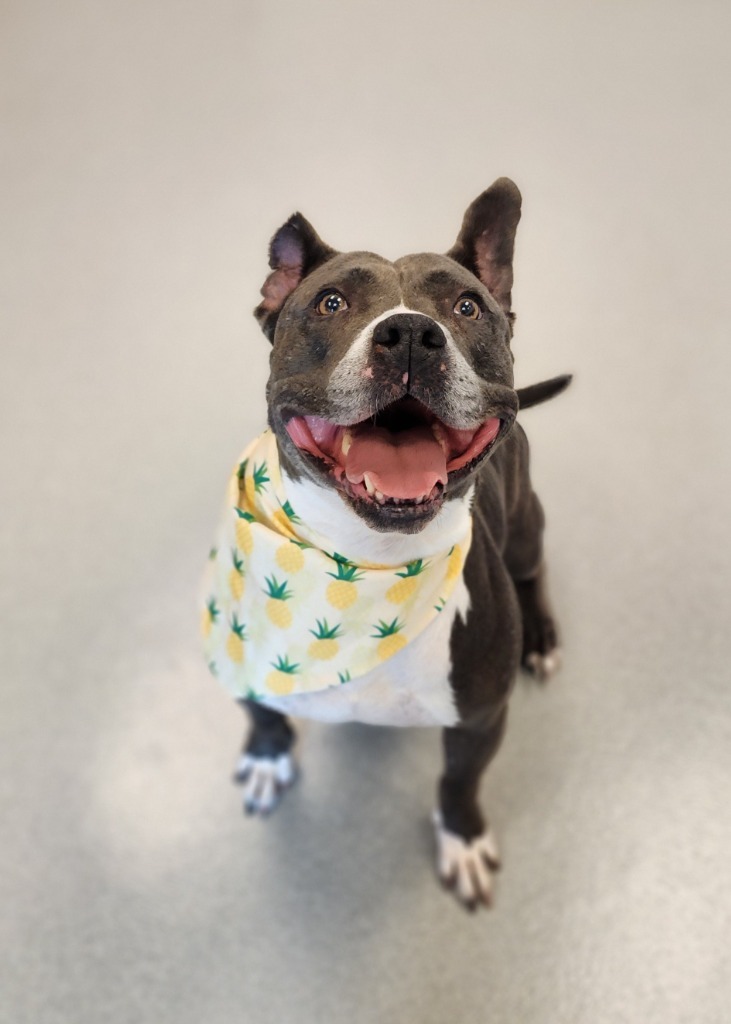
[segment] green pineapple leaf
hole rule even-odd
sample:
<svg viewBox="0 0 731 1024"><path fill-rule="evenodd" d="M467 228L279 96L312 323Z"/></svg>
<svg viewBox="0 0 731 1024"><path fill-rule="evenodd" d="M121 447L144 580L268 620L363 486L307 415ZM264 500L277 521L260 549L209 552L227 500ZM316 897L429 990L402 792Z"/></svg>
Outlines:
<svg viewBox="0 0 731 1024"><path fill-rule="evenodd" d="M412 578L421 574L427 567L429 563L425 562L421 559L417 559L406 564L406 572L396 572L396 575L402 578Z"/></svg>
<svg viewBox="0 0 731 1024"><path fill-rule="evenodd" d="M284 512L288 520L296 524L300 524L301 520L297 514L294 511L289 501L284 501L286 502L280 503L282 511Z"/></svg>
<svg viewBox="0 0 731 1024"><path fill-rule="evenodd" d="M245 633L245 624L239 622L236 614L234 611L230 624L231 631L237 635L242 641L246 641L248 639Z"/></svg>
<svg viewBox="0 0 731 1024"><path fill-rule="evenodd" d="M395 618L391 623L387 623L383 620L379 620L378 626L374 624L374 628L378 631L374 634L371 634L371 638L380 639L396 634L403 629L404 624L399 622L398 618Z"/></svg>
<svg viewBox="0 0 731 1024"><path fill-rule="evenodd" d="M270 662L269 664L278 671L288 674L295 674L299 671L300 665L299 663L290 663L287 655L283 657L278 655L276 662Z"/></svg>
<svg viewBox="0 0 731 1024"><path fill-rule="evenodd" d="M292 598L293 594L287 588L288 582L286 579L280 584L275 575L270 577L265 577L265 582L267 586L267 590L261 589L270 598L277 600L288 600Z"/></svg>
<svg viewBox="0 0 731 1024"><path fill-rule="evenodd" d="M338 624L333 627L329 627L326 619L321 620L317 619L317 630L310 629L309 632L317 639L336 639L342 636L342 624Z"/></svg>
<svg viewBox="0 0 731 1024"><path fill-rule="evenodd" d="M264 489L265 484L270 482L270 479L267 475L267 465L265 461L260 464L254 466L253 478L255 489L257 493Z"/></svg>
<svg viewBox="0 0 731 1024"><path fill-rule="evenodd" d="M357 566L352 563L337 561L337 573L327 572L327 575L336 580L355 583L362 579L364 574L363 571L359 571Z"/></svg>

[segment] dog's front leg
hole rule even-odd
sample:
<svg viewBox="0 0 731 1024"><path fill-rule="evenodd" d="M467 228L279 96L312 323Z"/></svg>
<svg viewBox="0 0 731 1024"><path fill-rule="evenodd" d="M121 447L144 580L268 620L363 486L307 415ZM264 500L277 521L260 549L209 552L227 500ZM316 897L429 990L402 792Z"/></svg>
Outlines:
<svg viewBox="0 0 731 1024"><path fill-rule="evenodd" d="M471 910L479 903L490 905L492 890L492 872L499 867L499 853L494 837L479 808L477 794L481 775L497 751L505 729L507 708L503 708L482 727L469 728L461 726L444 729L445 770L439 784L439 808L434 820L437 844L437 869L442 882L454 891L459 900Z"/></svg>
<svg viewBox="0 0 731 1024"><path fill-rule="evenodd" d="M545 569L542 564L537 574L531 579L515 580L515 589L521 609L523 628L523 639L521 661L524 668L540 681L547 681L561 665L561 658L555 622L546 591L545 580Z"/></svg>
<svg viewBox="0 0 731 1024"><path fill-rule="evenodd" d="M235 770L234 780L244 785L243 798L244 811L249 814L268 814L275 808L284 789L292 785L296 778L296 770L291 751L295 736L294 730L284 715L253 701L241 700L240 703L250 718L251 728L246 738L241 756Z"/></svg>

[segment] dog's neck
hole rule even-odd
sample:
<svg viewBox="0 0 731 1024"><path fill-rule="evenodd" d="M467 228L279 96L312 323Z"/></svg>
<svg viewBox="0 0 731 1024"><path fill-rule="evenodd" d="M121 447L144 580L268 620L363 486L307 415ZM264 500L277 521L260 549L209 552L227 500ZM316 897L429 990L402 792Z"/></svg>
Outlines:
<svg viewBox="0 0 731 1024"><path fill-rule="evenodd" d="M334 490L319 486L307 479L296 481L282 472L282 482L288 499L307 526L329 540L332 548L345 553L349 559L358 563L395 564L433 556L446 550L463 539L468 530L474 487L470 489L464 497L445 502L436 517L420 533L406 534L396 531L383 533L373 530L354 512Z"/></svg>

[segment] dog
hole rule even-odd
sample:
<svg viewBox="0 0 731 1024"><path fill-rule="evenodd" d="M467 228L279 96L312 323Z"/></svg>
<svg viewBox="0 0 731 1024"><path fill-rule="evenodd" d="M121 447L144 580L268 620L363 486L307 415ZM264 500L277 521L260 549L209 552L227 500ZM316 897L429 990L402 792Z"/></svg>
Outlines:
<svg viewBox="0 0 731 1024"><path fill-rule="evenodd" d="M444 763L434 818L438 875L466 908L490 903L499 856L497 844L477 801L478 785L503 738L509 695L521 665L539 679L547 679L559 665L557 631L546 593L542 539L544 516L529 479L528 443L516 413L565 389L568 375L515 391L513 377L511 289L515 232L521 215L521 194L512 180L500 178L468 207L457 240L447 254L412 254L392 262L370 252L339 252L327 245L299 212L278 229L270 244L270 269L255 316L272 346L267 394L268 429L245 454L231 479L224 523L209 566L203 622L209 664L245 708L252 722L234 778L243 785L246 812L268 815L296 776L290 715L326 721L443 727Z"/></svg>

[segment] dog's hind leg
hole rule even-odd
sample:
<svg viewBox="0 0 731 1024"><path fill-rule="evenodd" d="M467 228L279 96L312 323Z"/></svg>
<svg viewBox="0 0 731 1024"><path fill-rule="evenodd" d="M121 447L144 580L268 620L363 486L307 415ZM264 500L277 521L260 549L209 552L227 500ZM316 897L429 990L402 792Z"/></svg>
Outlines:
<svg viewBox="0 0 731 1024"><path fill-rule="evenodd" d="M296 734L285 716L254 701L240 700L240 704L248 714L251 722L251 728L246 738L242 753L235 769L234 780L243 785L243 806L247 814L267 815L275 808L283 791L294 783L296 776L296 767L290 752Z"/></svg>
<svg viewBox="0 0 731 1024"><path fill-rule="evenodd" d="M477 795L481 775L499 748L505 729L507 710L504 706L490 722L482 728L453 727L444 730L443 738L445 769L439 784L439 809L434 818L437 844L437 870L442 881L468 909L474 909L478 903L491 904L492 874L499 866L499 855L496 841L483 816L478 804Z"/></svg>

